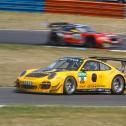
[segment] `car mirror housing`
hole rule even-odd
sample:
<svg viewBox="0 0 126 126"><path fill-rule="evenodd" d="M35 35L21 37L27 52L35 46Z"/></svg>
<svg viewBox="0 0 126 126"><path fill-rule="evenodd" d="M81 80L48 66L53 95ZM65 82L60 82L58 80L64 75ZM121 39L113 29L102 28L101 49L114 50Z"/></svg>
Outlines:
<svg viewBox="0 0 126 126"><path fill-rule="evenodd" d="M83 68L82 67L81 72L85 72L85 69Z"/></svg>

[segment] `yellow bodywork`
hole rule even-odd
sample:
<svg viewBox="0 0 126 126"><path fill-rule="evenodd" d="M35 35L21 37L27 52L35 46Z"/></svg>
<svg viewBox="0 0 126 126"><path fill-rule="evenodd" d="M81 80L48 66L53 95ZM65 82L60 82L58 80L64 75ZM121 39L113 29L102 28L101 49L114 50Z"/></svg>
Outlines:
<svg viewBox="0 0 126 126"><path fill-rule="evenodd" d="M80 71L81 73L82 67L86 61L91 60L89 59L85 59L80 67L77 71L66 71L56 72L55 78L49 79L48 75L44 77L27 77L28 74L35 70L36 69L31 69L26 71L26 73L22 76L17 78L16 83L16 89L22 91L26 92L43 93L64 93L64 82L67 77L72 76L76 81L76 90L83 91L87 90L102 89L108 90L111 89L111 86L113 78L117 75L121 75L124 79L126 85L126 78L125 78L123 73L118 70L114 67L104 62L98 60L92 59L95 61L101 62L107 65L111 68L111 70L103 71L85 71L86 73L86 79L84 81L80 81L79 74ZM96 74L98 79L97 80L96 82L93 82L91 78L92 74L93 73L95 73ZM42 84L48 85L49 83L51 86L49 88L45 89L42 88ZM23 84L32 85L33 88L28 89L26 85L25 89L22 85L25 85ZM48 73L52 72L53 71L49 71Z"/></svg>

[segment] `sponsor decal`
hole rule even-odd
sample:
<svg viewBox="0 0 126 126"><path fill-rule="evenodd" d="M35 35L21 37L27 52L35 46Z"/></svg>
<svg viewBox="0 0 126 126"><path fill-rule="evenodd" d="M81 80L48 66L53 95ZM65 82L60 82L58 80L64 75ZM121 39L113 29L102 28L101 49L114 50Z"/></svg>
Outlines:
<svg viewBox="0 0 126 126"><path fill-rule="evenodd" d="M103 88L105 87L105 85L101 85L91 84L93 85L88 85L88 88L100 88L98 87Z"/></svg>
<svg viewBox="0 0 126 126"><path fill-rule="evenodd" d="M86 72L79 72L78 75L80 83L84 83L86 81L87 77L87 76Z"/></svg>

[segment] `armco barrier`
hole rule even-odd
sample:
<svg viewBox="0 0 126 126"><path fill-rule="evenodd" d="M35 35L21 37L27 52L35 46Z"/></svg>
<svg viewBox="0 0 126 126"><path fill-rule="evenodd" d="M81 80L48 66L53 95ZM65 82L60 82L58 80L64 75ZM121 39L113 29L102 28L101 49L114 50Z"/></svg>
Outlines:
<svg viewBox="0 0 126 126"><path fill-rule="evenodd" d="M65 1L51 0L46 0L45 7L45 12L48 12L61 13L76 14L77 12L77 5L76 7L77 2L75 1L67 1L63 0Z"/></svg>
<svg viewBox="0 0 126 126"><path fill-rule="evenodd" d="M109 17L124 18L124 12L125 4L117 3L98 2L81 1L79 0L46 0L45 7L45 12L58 13L76 14L80 15L84 15L99 16Z"/></svg>
<svg viewBox="0 0 126 126"><path fill-rule="evenodd" d="M98 16L113 17L123 18L124 16L124 4L109 3L99 2L93 2L95 3L89 2L78 2L78 5L77 12L81 14L82 15L89 15Z"/></svg>
<svg viewBox="0 0 126 126"><path fill-rule="evenodd" d="M32 12L43 12L44 10L45 4L45 0L0 0L0 10L7 11L17 11Z"/></svg>
<svg viewBox="0 0 126 126"><path fill-rule="evenodd" d="M126 17L126 13L125 8L126 4L116 3L98 2L83 1L79 0L0 0L0 10L9 11L17 11L34 12L43 12L60 13L68 14L85 15L95 16L110 17L122 18Z"/></svg>

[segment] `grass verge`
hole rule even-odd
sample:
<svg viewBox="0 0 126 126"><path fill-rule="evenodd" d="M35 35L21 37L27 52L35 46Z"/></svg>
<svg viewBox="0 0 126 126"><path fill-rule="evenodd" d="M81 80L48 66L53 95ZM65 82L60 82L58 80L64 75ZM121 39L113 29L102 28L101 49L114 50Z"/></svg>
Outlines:
<svg viewBox="0 0 126 126"><path fill-rule="evenodd" d="M31 126L67 126L65 125L74 126L85 126L89 125L94 126L125 126L126 124L126 108L124 107L120 107L116 108L108 107L104 108L104 107L99 108L99 107L55 107L45 107L25 106L12 106L14 107L9 106L11 107L6 107L0 108L0 125L3 126L24 126L22 125Z"/></svg>
<svg viewBox="0 0 126 126"><path fill-rule="evenodd" d="M100 17L82 16L78 15L60 14L42 13L30 13L12 12L0 12L0 29L36 29L38 30L47 29L45 25L46 23L55 22L61 22L59 21L65 22L78 23L87 24L95 28L97 31L102 32L113 32L122 33L126 33L126 26L125 19L107 18Z"/></svg>
<svg viewBox="0 0 126 126"><path fill-rule="evenodd" d="M21 71L28 69L35 68L40 68L44 67L48 65L54 61L58 58L64 57L67 56L79 56L83 57L92 56L103 56L120 57L124 57L125 59L126 53L112 52L111 52L107 50L103 50L91 49L83 51L84 50L79 50L68 48L67 49L63 48L55 48L57 47L51 48L42 46L28 45L5 44L0 44L0 86L14 86L14 82L17 77Z"/></svg>

